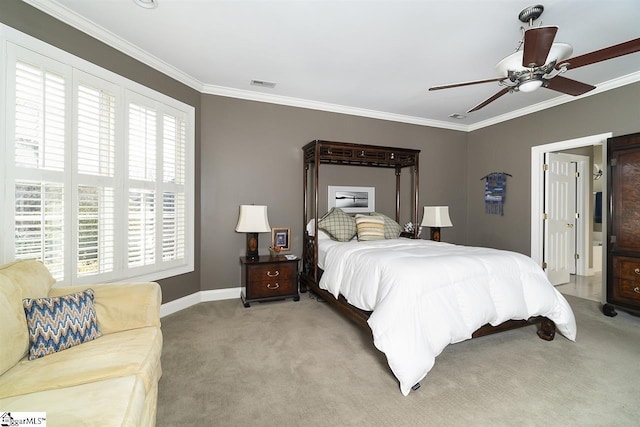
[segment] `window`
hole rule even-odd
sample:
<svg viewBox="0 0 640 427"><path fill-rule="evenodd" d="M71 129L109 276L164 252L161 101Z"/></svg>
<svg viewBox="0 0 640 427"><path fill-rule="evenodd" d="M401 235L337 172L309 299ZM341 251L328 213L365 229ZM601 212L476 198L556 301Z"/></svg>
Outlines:
<svg viewBox="0 0 640 427"><path fill-rule="evenodd" d="M194 170L194 111L192 107L158 93L15 31L10 32L26 48L7 41L2 67L7 71L4 81L4 120L6 127L0 146L7 155L0 160L2 169L0 261L30 258L41 259L59 282L69 284L130 279L155 280L193 270L193 209L194 187L193 175L186 172Z"/></svg>

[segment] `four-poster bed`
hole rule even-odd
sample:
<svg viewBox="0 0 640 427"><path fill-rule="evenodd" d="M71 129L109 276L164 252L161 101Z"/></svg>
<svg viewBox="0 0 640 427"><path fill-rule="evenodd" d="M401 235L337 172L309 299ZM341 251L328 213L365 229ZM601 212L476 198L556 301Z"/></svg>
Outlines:
<svg viewBox="0 0 640 427"><path fill-rule="evenodd" d="M377 257L367 269L372 271L384 264L380 269L387 271L392 269L394 263L403 266L401 272L397 274L401 281L394 284L381 283L379 289L385 289L385 293L397 293L396 288L408 288L410 282L420 279L422 283L411 283L412 287L420 288L420 293L431 285L426 280L435 281L435 277L440 274L431 270L419 270L423 273L410 275L406 271L416 271L412 264L406 264L406 258L416 258L415 251L433 258L422 263L427 264L435 259L431 254L434 251L450 253L450 258L459 260L450 268L453 271L471 260L482 260L487 257L495 257L497 252L503 252L515 260L508 260L503 262L514 262L516 266L523 265L523 255L482 248L470 248L472 253L463 252L465 247L447 244L436 244L442 247L435 248L433 242L417 239L417 225L412 234L402 233L403 239L373 242L335 242L321 239L322 232L318 226L320 217L318 195L321 165L342 165L394 169L396 180L395 222L400 221L401 171L408 168L411 181L411 222L418 224L419 150L315 140L303 147L304 173L303 177L304 189L304 203L303 222L305 226L303 243L302 270L300 277L300 292L309 290L317 294L349 318L367 329L371 328L376 346L386 354L392 370L400 381L403 394L408 394L408 388L417 384L431 367L424 368L417 374L409 375L406 379L395 371L400 371L390 357L390 353L382 349L382 337L376 335L372 321L372 314L379 297L363 297L371 303L357 303L353 301L360 301L359 294L351 294L343 295L336 283L327 284L327 280L338 282L349 276L347 287L363 279L359 289L373 287L377 276L368 277L366 273L355 277L350 273L345 275L335 267L331 270L324 271L319 264L325 267L325 261L332 259L324 249L333 250L334 254L339 253L340 263L345 265L349 256L354 256L357 260L356 265ZM505 319L498 324L480 323L470 331L468 338L481 336L537 323L539 337L546 340L553 340L556 329L556 323L546 316L540 315L522 317L514 316ZM564 312L561 333L571 339L575 334L575 321L566 301L561 297L564 302L558 310ZM547 295L561 295L551 287L551 291L546 289ZM525 271L527 275L537 275L538 271ZM319 242L324 250L319 258ZM441 312L440 308L432 308L430 312ZM379 254L380 249L394 252ZM451 337L452 343L463 339ZM416 299L424 298L424 294L411 298ZM360 258L365 251L369 258ZM406 384L410 380L416 380L414 384ZM440 321L431 319L431 325ZM438 254L438 263L443 258ZM397 260L387 262L385 258ZM474 306L468 311L475 311ZM527 265L524 269L532 269Z"/></svg>

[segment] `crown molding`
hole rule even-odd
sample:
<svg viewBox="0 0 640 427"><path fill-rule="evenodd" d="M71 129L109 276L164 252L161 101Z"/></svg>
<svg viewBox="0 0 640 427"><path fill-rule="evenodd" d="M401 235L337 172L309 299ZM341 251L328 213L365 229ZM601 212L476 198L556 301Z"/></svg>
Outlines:
<svg viewBox="0 0 640 427"><path fill-rule="evenodd" d="M337 113L391 121L418 125L462 131L466 131L468 125L460 125L417 117L347 106L304 99L231 88L212 85L204 85L203 93L208 94L282 105Z"/></svg>
<svg viewBox="0 0 640 427"><path fill-rule="evenodd" d="M109 31L95 23L81 16L55 1L47 0L21 0L24 2L61 21L89 35L115 49L145 64L190 87L195 90L202 92L203 83L184 72Z"/></svg>

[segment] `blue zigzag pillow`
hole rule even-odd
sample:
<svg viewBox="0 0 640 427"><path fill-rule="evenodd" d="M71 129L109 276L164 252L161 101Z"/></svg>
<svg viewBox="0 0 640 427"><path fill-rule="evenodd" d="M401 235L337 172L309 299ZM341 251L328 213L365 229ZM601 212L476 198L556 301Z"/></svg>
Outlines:
<svg viewBox="0 0 640 427"><path fill-rule="evenodd" d="M102 335L98 328L97 319L94 304L94 292L91 288L87 290L63 296L47 298L23 299L23 305L26 316L30 342L29 360L33 360L98 338Z"/></svg>

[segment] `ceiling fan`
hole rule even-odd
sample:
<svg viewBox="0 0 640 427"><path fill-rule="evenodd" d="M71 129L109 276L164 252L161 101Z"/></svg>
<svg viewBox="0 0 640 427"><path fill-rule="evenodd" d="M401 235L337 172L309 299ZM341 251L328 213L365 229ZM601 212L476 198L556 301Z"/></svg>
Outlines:
<svg viewBox="0 0 640 427"><path fill-rule="evenodd" d="M533 26L533 21L540 17L545 8L541 5L535 5L522 10L518 16L519 20L530 25L526 29L522 27L523 37L516 51L496 64L496 69L502 77L429 87L429 91L493 82L505 87L494 95L467 111L469 113L479 110L507 93L518 92L531 92L542 87L575 96L581 95L596 88L594 86L560 76L568 70L604 61L640 51L640 38L635 39L588 53L570 58L569 57L573 52L571 45L564 43L554 43L555 36L558 30L558 26Z"/></svg>

